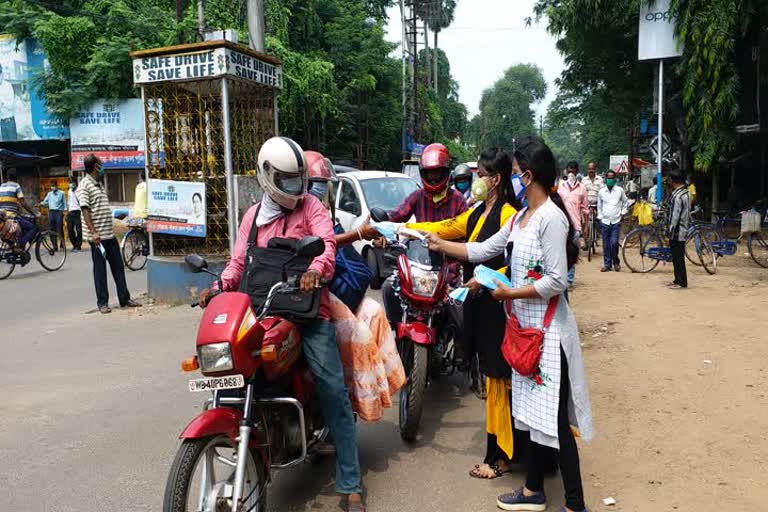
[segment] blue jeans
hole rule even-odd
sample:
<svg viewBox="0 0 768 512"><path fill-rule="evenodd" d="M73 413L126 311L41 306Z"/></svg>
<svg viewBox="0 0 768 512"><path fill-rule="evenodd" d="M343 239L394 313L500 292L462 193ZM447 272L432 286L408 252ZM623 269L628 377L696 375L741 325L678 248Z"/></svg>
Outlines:
<svg viewBox="0 0 768 512"><path fill-rule="evenodd" d="M604 267L610 269L612 266L620 263L618 253L619 247L620 223L609 225L603 223L602 226L603 250L604 254Z"/></svg>
<svg viewBox="0 0 768 512"><path fill-rule="evenodd" d="M315 379L317 394L323 414L334 441L336 449L336 491L342 494L353 494L362 492L360 467L356 442L355 422L351 404L344 380L344 373L335 334L335 327L327 320L317 319L300 327L304 354Z"/></svg>

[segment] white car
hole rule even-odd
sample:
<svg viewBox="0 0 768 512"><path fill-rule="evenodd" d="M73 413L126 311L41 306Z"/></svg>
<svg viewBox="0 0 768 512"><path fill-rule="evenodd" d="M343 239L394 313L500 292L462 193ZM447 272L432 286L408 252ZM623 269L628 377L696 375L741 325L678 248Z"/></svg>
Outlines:
<svg viewBox="0 0 768 512"><path fill-rule="evenodd" d="M381 171L357 171L338 174L339 182L336 194L336 217L345 231L350 231L362 223L367 217L371 209L376 207L381 208L388 212L400 205L408 196L420 187L420 182L401 173ZM382 277L386 276L385 266L382 261L381 254L374 250L370 242L364 241L354 242L355 249L368 261L369 266L374 274L374 278L371 284L372 288L378 288Z"/></svg>

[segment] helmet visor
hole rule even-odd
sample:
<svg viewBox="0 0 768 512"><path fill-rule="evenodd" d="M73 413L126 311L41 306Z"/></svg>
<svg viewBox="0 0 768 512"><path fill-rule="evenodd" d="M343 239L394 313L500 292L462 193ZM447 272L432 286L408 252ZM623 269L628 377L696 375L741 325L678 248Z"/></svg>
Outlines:
<svg viewBox="0 0 768 512"><path fill-rule="evenodd" d="M305 190L304 180L302 176L295 174L288 174L276 171L274 173L274 185L281 191L290 195L299 196L303 194Z"/></svg>

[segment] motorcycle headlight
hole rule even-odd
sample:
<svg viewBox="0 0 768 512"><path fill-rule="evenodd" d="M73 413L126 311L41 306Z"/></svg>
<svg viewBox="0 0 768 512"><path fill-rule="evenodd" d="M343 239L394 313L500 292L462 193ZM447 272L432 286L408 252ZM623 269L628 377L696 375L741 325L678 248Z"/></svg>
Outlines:
<svg viewBox="0 0 768 512"><path fill-rule="evenodd" d="M232 370L234 366L229 342L223 342L198 346L198 357L202 373L214 373Z"/></svg>
<svg viewBox="0 0 768 512"><path fill-rule="evenodd" d="M414 267L411 267L411 274L413 290L415 294L426 297L432 297L436 291L439 275L439 271L426 270Z"/></svg>

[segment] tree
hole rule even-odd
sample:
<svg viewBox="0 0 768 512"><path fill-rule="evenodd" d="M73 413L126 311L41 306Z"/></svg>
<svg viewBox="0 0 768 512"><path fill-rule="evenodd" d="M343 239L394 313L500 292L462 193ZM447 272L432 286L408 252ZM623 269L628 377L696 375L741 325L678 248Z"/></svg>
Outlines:
<svg viewBox="0 0 768 512"><path fill-rule="evenodd" d="M439 54L438 38L440 31L450 26L453 22L454 14L457 4L457 0L428 0L431 5L430 16L426 23L433 32L434 38L433 52L434 86L435 91L438 92L439 76L438 66Z"/></svg>
<svg viewBox="0 0 768 512"><path fill-rule="evenodd" d="M511 150L514 146L514 139L535 133L534 114L531 106L544 98L547 86L540 68L531 64L519 64L508 69L501 78L483 93L480 104L479 132L478 147L499 147Z"/></svg>

